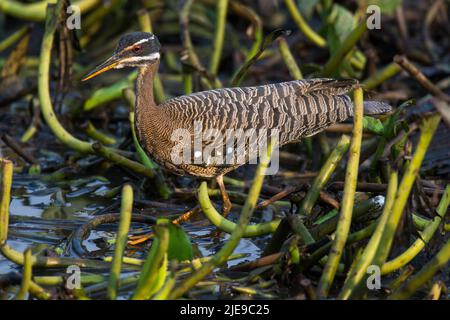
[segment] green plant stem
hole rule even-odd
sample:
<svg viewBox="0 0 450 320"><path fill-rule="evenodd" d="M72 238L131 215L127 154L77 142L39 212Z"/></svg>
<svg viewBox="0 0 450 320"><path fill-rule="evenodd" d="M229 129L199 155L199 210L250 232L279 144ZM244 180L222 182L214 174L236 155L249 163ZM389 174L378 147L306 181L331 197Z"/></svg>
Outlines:
<svg viewBox="0 0 450 320"><path fill-rule="evenodd" d="M77 139L68 132L65 129L57 119L56 114L54 113L49 90L49 75L51 56L51 52L53 44L57 21L57 16L61 12L62 2L59 2L56 8L53 6L48 8L45 30L41 46L41 51L39 67L38 86L38 91L41 109L42 114L48 125L58 139L69 147L82 153L93 153L90 143Z"/></svg>
<svg viewBox="0 0 450 320"><path fill-rule="evenodd" d="M313 227L309 230L314 239L320 239L325 236L335 231L338 223L339 217L338 210L334 209L332 210L336 212L336 215L330 217L326 220L319 223L315 222ZM359 202L354 205L352 217L353 217L353 221L365 216L369 212L374 212L381 209L378 197L375 197L370 199Z"/></svg>
<svg viewBox="0 0 450 320"><path fill-rule="evenodd" d="M329 251L333 244L331 241L326 244L322 246L311 254L305 261L302 265L302 269L307 269L323 258ZM346 246L365 239L371 236L376 228L376 223L372 223L364 228L351 234L347 239Z"/></svg>
<svg viewBox="0 0 450 320"><path fill-rule="evenodd" d="M302 216L310 216L313 208L320 194L320 192L327 183L337 166L348 149L350 144L350 137L346 135L342 135L340 139L315 178L311 187L302 201L296 215L291 216L288 223L297 227L296 229L304 242L307 238L311 241L312 237L306 229L303 225ZM281 245L288 235L289 230L286 226L286 224L280 223L265 251L266 254L277 252Z"/></svg>
<svg viewBox="0 0 450 320"><path fill-rule="evenodd" d="M393 259L383 264L381 271L383 275L393 272L401 268L411 261L425 246L431 239L444 219L449 205L450 199L450 185L447 185L445 192L436 210L437 213L435 217L420 234L421 236L415 240L415 242L405 251L400 255Z"/></svg>
<svg viewBox="0 0 450 320"><path fill-rule="evenodd" d="M120 218L117 236L116 237L114 253L111 266L109 278L109 284L107 290L107 295L109 299L114 300L117 298L117 291L119 284L120 275L121 271L122 259L125 249L127 242L127 238L130 225L131 221L131 217L133 202L133 190L130 184L124 184L122 192Z"/></svg>
<svg viewBox="0 0 450 320"><path fill-rule="evenodd" d="M431 220L424 218L414 213L413 214L413 221L416 228L420 230L424 230L428 225L431 221ZM445 232L450 232L450 223L447 223L443 225L443 228Z"/></svg>
<svg viewBox="0 0 450 320"><path fill-rule="evenodd" d="M67 267L72 265L76 265L83 268L109 268L111 264L106 262L95 260L68 258L37 256L32 255L32 263L34 267L51 268L56 268ZM2 244L4 245L0 245L0 251L3 256L14 263L20 265L24 265L25 260L24 255L20 252L16 251L6 244Z"/></svg>
<svg viewBox="0 0 450 320"><path fill-rule="evenodd" d="M393 62L388 65L373 75L362 82L362 86L367 90L375 88L386 81L394 76L402 70L402 68L397 64Z"/></svg>
<svg viewBox="0 0 450 320"><path fill-rule="evenodd" d="M346 38L343 42L342 45L333 56L330 57L330 58L322 70L320 74L324 77L330 77L335 73L342 61L348 53L352 50L355 45L359 40L366 30L366 21L364 18L356 27Z"/></svg>
<svg viewBox="0 0 450 320"><path fill-rule="evenodd" d="M268 146L267 150L262 156L259 164L256 170L255 176L247 198L241 212L239 221L228 241L217 254L215 254L211 260L204 264L187 278L180 283L169 295L169 299L173 299L180 298L200 281L210 273L218 266L227 261L230 256L238 245L253 214L262 186L264 180L264 176L267 169L275 142L271 141Z"/></svg>
<svg viewBox="0 0 450 320"><path fill-rule="evenodd" d="M326 40L324 39L311 28L300 13L298 9L294 0L285 0L285 3L291 16L298 27L304 34L307 38L320 47L326 47Z"/></svg>
<svg viewBox="0 0 450 320"><path fill-rule="evenodd" d="M215 36L214 38L213 49L211 57L210 66L210 71L213 75L217 75L221 58L223 48L223 44L225 36L225 29L227 13L228 5L228 0L217 0L216 23Z"/></svg>
<svg viewBox="0 0 450 320"><path fill-rule="evenodd" d="M29 288L29 293L38 299L43 300L48 300L51 298L51 294L43 288L34 282L32 281L30 281Z"/></svg>
<svg viewBox="0 0 450 320"><path fill-rule="evenodd" d="M285 38L281 37L280 36L277 40L278 48L291 76L294 80L299 80L303 79L303 76L301 71L293 56L291 50L290 52L289 46Z"/></svg>
<svg viewBox="0 0 450 320"><path fill-rule="evenodd" d="M403 269L398 277L393 279L392 281L387 284L387 288L392 292L396 290L413 274L414 270L415 270L413 266L409 265L407 268Z"/></svg>
<svg viewBox="0 0 450 320"><path fill-rule="evenodd" d="M424 119L420 127L421 133L417 147L412 159L406 169L399 187L400 192L397 192L390 216L383 233L373 264L381 267L385 262L389 254L396 231L415 179L418 173L423 159L430 143L441 119L439 115L434 115Z"/></svg>
<svg viewBox="0 0 450 320"><path fill-rule="evenodd" d="M209 197L208 192L208 188L206 182L202 182L200 185L198 195L198 199L203 212L210 222L216 226L220 230L228 233L232 233L236 229L237 225L233 222L227 219L220 214L214 207ZM243 237L251 237L260 236L274 232L280 223L280 219L277 219L270 222L260 223L252 225L247 225L242 236Z"/></svg>
<svg viewBox="0 0 450 320"><path fill-rule="evenodd" d="M46 11L47 5L52 3L56 3L56 0L39 1L34 3L29 4L25 4L18 1L10 0L0 0L0 11L4 12L5 14L13 16L13 17L29 21L40 22L44 21L46 17ZM101 2L101 0L79 0L71 3L79 7L81 13L87 12Z"/></svg>
<svg viewBox="0 0 450 320"><path fill-rule="evenodd" d="M248 52L246 56L245 61L247 62L254 57L260 48L262 44L263 40L263 24L259 15L252 9L248 6L246 6L235 0L230 0L230 8L235 14L240 16L245 19L249 20L252 26L254 36L254 40L251 48Z"/></svg>
<svg viewBox="0 0 450 320"><path fill-rule="evenodd" d="M349 275L342 288L338 298L341 299L349 299L366 274L367 274L367 269L372 262L374 258L381 239L381 237L385 228L391 212L398 186L398 173L394 170L392 170L389 181L383 214L378 221L377 227L370 240L352 271Z"/></svg>
<svg viewBox="0 0 450 320"><path fill-rule="evenodd" d="M88 122L85 131L87 135L93 139L98 141L106 145L112 145L116 143L116 139L112 137L101 132L97 130L93 124L89 121Z"/></svg>
<svg viewBox="0 0 450 320"><path fill-rule="evenodd" d="M137 77L138 72L133 70L126 78L115 83L107 87L104 87L95 91L88 99L86 99L83 105L83 111L90 111L111 101L119 99L122 97L122 91L133 86L133 84Z"/></svg>
<svg viewBox="0 0 450 320"><path fill-rule="evenodd" d="M5 39L0 42L0 52L1 52L8 48L30 31L30 26L23 26L18 30Z"/></svg>
<svg viewBox="0 0 450 320"><path fill-rule="evenodd" d="M345 154L348 150L350 145L350 137L347 135L342 135L342 136L335 147L315 178L311 187L308 191L305 197L302 201L301 205L298 211L298 214L303 215L310 216L313 208L318 198L319 198L320 192L325 186L328 182L332 174L342 159Z"/></svg>
<svg viewBox="0 0 450 320"><path fill-rule="evenodd" d="M32 262L31 255L32 257L31 249L29 248L25 250L24 255L24 262L22 278L21 286L18 292L15 297L16 300L24 300L29 290L32 277Z"/></svg>
<svg viewBox="0 0 450 320"><path fill-rule="evenodd" d="M97 154L120 166L127 168L138 174L141 174L149 178L154 178L155 174L154 170L149 169L140 163L133 161L119 154L112 151L98 142L93 142L92 147L93 151Z"/></svg>
<svg viewBox="0 0 450 320"><path fill-rule="evenodd" d="M354 200L358 175L359 163L363 126L363 92L361 88L356 88L354 95L354 126L347 167L344 191L343 199L341 207L341 212L333 244L321 277L317 290L318 297L325 298L327 297L336 273L342 253L346 243L351 224Z"/></svg>
<svg viewBox="0 0 450 320"><path fill-rule="evenodd" d="M423 286L427 283L426 282L432 278L434 274L444 267L447 266L450 259L450 240L448 240L441 250L416 274L411 278L411 280L394 292L389 298L391 300L403 300L407 299Z"/></svg>
<svg viewBox="0 0 450 320"><path fill-rule="evenodd" d="M26 143L36 134L38 130L37 125L33 122L32 122L22 135L19 142Z"/></svg>
<svg viewBox="0 0 450 320"><path fill-rule="evenodd" d="M13 173L13 165L12 161L5 159L0 158L1 166L1 178L0 201L0 246L6 243L8 238L9 216L9 209L11 198L11 192Z"/></svg>
<svg viewBox="0 0 450 320"><path fill-rule="evenodd" d="M166 267L162 261L167 261L167 252L169 245L169 232L167 223L172 223L167 220L159 220L154 229L155 237L150 251L141 269L141 276L140 274L138 285L132 297L133 300L140 300L147 299L154 293L157 279L160 274L159 270Z"/></svg>

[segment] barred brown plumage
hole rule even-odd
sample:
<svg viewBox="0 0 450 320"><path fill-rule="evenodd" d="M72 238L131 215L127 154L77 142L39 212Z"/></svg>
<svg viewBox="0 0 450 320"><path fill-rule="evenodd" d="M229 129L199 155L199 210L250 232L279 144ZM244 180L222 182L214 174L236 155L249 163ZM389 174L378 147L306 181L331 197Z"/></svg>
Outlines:
<svg viewBox="0 0 450 320"><path fill-rule="evenodd" d="M166 169L181 175L186 174L207 178L217 178L222 191L224 191L222 179L223 175L244 163L226 162L211 156L197 161L197 149L203 150L208 148L223 156L228 152L228 146L224 138L229 130L243 131L250 136L261 130L276 130L279 134L278 142L281 146L315 134L331 124L345 120L353 114L353 104L347 93L359 85L356 80L313 79L293 81L250 87L225 88L199 92L174 98L159 105L155 103L153 92L153 79L158 69L160 44L156 37L149 33L137 32L123 36L113 56L101 65L84 79L88 79L112 68L120 68L124 66L139 67L139 73L136 84L136 110L135 125L139 140L144 150ZM236 156L244 156L249 161L254 158L262 139L260 135L245 142L244 146ZM365 108L369 114L382 113L390 110L389 105L381 102L365 102ZM179 162L173 160L174 149L189 150L187 161ZM204 133L213 129L215 134L205 135ZM200 141L200 145L195 145L196 138ZM195 126L200 126L202 130L197 130ZM173 134L178 132L182 132L177 136Z"/></svg>

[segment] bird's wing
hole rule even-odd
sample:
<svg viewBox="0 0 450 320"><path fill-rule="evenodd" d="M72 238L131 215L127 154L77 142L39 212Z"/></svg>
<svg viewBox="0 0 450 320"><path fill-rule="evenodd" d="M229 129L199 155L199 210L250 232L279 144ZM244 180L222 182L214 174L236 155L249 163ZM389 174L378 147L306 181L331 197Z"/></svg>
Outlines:
<svg viewBox="0 0 450 320"><path fill-rule="evenodd" d="M219 132L221 136L210 136L203 140L203 146L209 145L211 148L222 145L228 130L243 130L247 136L251 136L260 130L277 131L280 145L290 142L315 134L331 124L345 120L351 113L353 106L351 100L344 94L357 86L357 80L309 79L251 87L215 89L178 97L167 101L163 106L170 114L171 118L180 125L192 129L195 124L201 127L196 134L191 130L193 138L199 138L198 134L205 136L206 132ZM245 150L246 154L261 141L259 134L257 138L246 144ZM210 165L214 163L205 162L205 165Z"/></svg>

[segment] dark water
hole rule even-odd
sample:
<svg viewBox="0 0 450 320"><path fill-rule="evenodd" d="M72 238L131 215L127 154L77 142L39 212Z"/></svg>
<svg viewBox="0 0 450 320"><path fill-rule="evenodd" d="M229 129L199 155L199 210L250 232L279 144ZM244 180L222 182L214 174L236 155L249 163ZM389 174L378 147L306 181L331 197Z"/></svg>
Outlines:
<svg viewBox="0 0 450 320"><path fill-rule="evenodd" d="M22 252L29 246L36 252L46 250L62 256L71 257L77 257L71 249L70 240L75 231L90 219L100 213L111 213L108 209L112 203L118 203L120 199L120 194L111 199L105 198L105 192L111 190L111 182L106 178L99 176L81 176L76 179L49 182L45 181L45 175L30 175L26 173L15 173L13 179L12 195L10 206L10 220L8 244L14 249ZM198 258L214 254L230 236L224 233L218 238L210 237L216 227L206 224L203 217L200 213L193 222L182 224L184 230L188 232L194 245L194 252ZM88 255L105 256L111 255L114 245L116 223L94 229L83 242ZM234 253L245 253L247 257L230 261L228 265L233 265L246 260L252 260L259 257L261 249L253 240L243 239ZM127 248L127 255L131 257L145 258L149 245L145 244ZM11 271L19 271L20 267L0 255L0 275ZM151 231L148 225L132 224L131 233L139 234ZM154 211L167 212L160 208L148 208L144 211ZM117 208L111 212L119 212ZM173 213L177 210L171 209Z"/></svg>

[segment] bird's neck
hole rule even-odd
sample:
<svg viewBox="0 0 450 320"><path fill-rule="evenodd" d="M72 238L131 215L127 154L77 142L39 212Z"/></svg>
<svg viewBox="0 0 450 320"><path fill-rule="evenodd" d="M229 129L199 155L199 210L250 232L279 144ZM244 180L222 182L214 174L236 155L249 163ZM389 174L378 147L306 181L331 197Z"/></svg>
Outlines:
<svg viewBox="0 0 450 320"><path fill-rule="evenodd" d="M155 63L139 69L139 73L136 82L136 92L135 115L135 127L138 139L142 147L146 150L151 152L153 149L152 145L154 140L160 139L163 134L162 131L162 123L164 125L165 113L162 107L157 105L154 99L153 85L154 79L159 67L159 61Z"/></svg>
<svg viewBox="0 0 450 320"><path fill-rule="evenodd" d="M136 113L148 111L154 111L157 109L157 105L154 99L154 95L153 88L154 78L158 70L159 65L159 61L145 67L139 68L139 72L136 83L136 95L137 93L136 102Z"/></svg>

